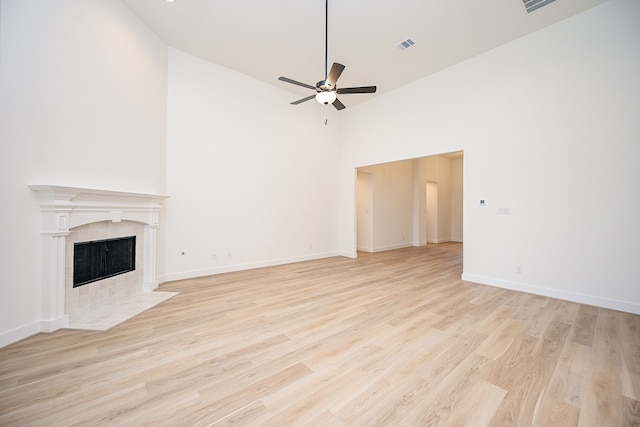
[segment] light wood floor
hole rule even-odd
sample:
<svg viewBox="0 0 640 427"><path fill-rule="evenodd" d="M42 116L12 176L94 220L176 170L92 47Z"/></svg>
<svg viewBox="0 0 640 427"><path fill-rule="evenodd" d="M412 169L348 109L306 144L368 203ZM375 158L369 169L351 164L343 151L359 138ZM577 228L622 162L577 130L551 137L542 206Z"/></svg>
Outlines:
<svg viewBox="0 0 640 427"><path fill-rule="evenodd" d="M0 350L0 426L119 425L214 426L464 426L640 426L640 316L469 283L461 281L462 244L452 243L363 255L358 259L334 258L163 284L160 289L181 294L106 332L62 330L51 334L39 334Z"/></svg>

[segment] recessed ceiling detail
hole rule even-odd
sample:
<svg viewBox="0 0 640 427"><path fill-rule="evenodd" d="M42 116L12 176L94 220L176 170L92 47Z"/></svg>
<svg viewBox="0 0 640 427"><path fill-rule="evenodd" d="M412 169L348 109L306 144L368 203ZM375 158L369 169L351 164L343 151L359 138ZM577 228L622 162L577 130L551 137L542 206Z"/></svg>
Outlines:
<svg viewBox="0 0 640 427"><path fill-rule="evenodd" d="M556 0L523 0L524 5L527 12L530 13L534 11L555 1Z"/></svg>
<svg viewBox="0 0 640 427"><path fill-rule="evenodd" d="M414 45L416 43L411 39L409 38L397 44L397 47L402 50L406 49Z"/></svg>

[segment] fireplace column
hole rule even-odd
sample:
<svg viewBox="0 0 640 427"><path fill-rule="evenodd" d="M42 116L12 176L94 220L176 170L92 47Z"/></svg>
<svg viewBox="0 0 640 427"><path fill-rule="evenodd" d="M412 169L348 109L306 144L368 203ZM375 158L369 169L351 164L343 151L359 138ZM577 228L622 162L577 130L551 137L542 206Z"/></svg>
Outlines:
<svg viewBox="0 0 640 427"><path fill-rule="evenodd" d="M41 310L40 331L45 332L50 332L69 326L69 317L65 312L65 293L66 239L69 234L69 209L59 206L50 207L51 210L44 215L44 228L42 235L43 242L42 251L43 262L41 288Z"/></svg>
<svg viewBox="0 0 640 427"><path fill-rule="evenodd" d="M158 287L158 284L156 276L156 228L159 222L159 213L151 211L149 221L144 228L144 266L143 291L148 292L152 291Z"/></svg>

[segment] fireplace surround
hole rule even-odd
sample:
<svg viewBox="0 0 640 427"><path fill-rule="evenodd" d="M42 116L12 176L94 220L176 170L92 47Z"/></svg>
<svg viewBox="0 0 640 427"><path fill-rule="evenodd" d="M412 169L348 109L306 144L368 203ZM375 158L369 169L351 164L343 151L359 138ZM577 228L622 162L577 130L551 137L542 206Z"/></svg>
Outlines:
<svg viewBox="0 0 640 427"><path fill-rule="evenodd" d="M37 194L42 215L42 263L40 329L43 332L51 332L61 328L70 327L70 316L66 300L69 294L66 290L66 284L69 276L68 272L73 252L67 245L73 245L74 230L82 230L89 225L97 226L107 224L107 229L129 224L139 228L138 256L140 260L136 262L139 272L135 279L140 282L129 288L141 293L151 293L158 285L156 277L156 229L159 224L162 203L167 196L155 194L136 193L51 185L28 185ZM128 290L126 296L131 296L134 291Z"/></svg>

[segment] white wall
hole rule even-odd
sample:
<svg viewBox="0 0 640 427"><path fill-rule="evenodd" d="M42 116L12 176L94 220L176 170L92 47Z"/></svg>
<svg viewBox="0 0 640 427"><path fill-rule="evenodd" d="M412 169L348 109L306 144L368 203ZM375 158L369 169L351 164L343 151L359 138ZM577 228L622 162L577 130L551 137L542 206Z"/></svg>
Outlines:
<svg viewBox="0 0 640 427"><path fill-rule="evenodd" d="M361 168L359 172L372 173L373 200L372 252L394 249L411 246L413 239L413 168L411 162L394 162L386 164L378 165Z"/></svg>
<svg viewBox="0 0 640 427"><path fill-rule="evenodd" d="M297 95L231 71L175 49L169 49L169 117L167 151L167 190L171 197L166 203L165 268L162 281L334 255L338 253L339 217L337 175L338 138L337 111L311 101L297 106L288 105Z"/></svg>
<svg viewBox="0 0 640 427"><path fill-rule="evenodd" d="M438 226L439 222L438 213L438 182L427 181L425 186L426 194L426 216L423 216L421 223L426 222L426 237L420 244L425 245L428 243L439 243L439 239Z"/></svg>
<svg viewBox="0 0 640 427"><path fill-rule="evenodd" d="M463 242L463 203L464 187L463 178L464 160L463 157L451 160L451 229L451 240L457 242Z"/></svg>
<svg viewBox="0 0 640 427"><path fill-rule="evenodd" d="M426 228L427 224L426 215L426 206L425 189L427 181L436 183L438 188L437 193L438 197L437 204L437 243L445 242L451 240L451 220L452 212L451 197L452 187L451 182L452 178L451 165L451 160L441 156L431 156L419 159L420 175L420 244L423 245L427 243L427 235Z"/></svg>
<svg viewBox="0 0 640 427"><path fill-rule="evenodd" d="M373 203L374 199L373 186L373 173L357 171L357 250L368 252L374 252L373 241L373 220L374 208Z"/></svg>
<svg viewBox="0 0 640 427"><path fill-rule="evenodd" d="M540 293L640 313L640 244L640 193L637 188L640 177L637 161L640 157L640 86L637 79L640 74L640 3L633 0L613 0L588 11L363 104L361 108L345 110L344 120L350 122L343 135L345 147L341 169L341 253L353 255L353 170L360 166L464 150L464 167L464 279ZM499 207L509 208L512 215L496 215ZM487 198L489 206L478 207L478 199ZM522 266L522 274L515 274L515 266Z"/></svg>
<svg viewBox="0 0 640 427"><path fill-rule="evenodd" d="M0 244L0 345L39 331L41 224L39 208L28 184L51 184L156 193L164 192L164 169L166 130L167 47L118 0L3 0L0 4L0 191L5 206L0 227L3 238Z"/></svg>

